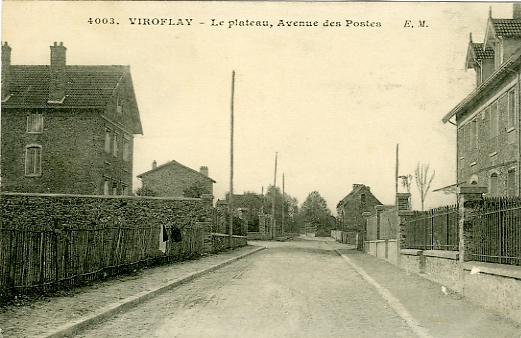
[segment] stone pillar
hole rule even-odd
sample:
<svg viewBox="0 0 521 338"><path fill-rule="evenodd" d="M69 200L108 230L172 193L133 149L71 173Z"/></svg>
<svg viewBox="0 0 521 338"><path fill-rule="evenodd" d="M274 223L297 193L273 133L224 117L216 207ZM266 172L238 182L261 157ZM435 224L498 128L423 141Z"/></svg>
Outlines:
<svg viewBox="0 0 521 338"><path fill-rule="evenodd" d="M259 233L264 234L266 231L266 215L264 214L260 214L258 215L259 219Z"/></svg>
<svg viewBox="0 0 521 338"><path fill-rule="evenodd" d="M363 250L363 251L367 253L368 251L368 249L365 244L368 240L367 237L367 231L369 218L373 215L372 214L371 212L363 212L362 215L364 217L365 221L365 228L364 230L365 234L364 243L362 244Z"/></svg>
<svg viewBox="0 0 521 338"><path fill-rule="evenodd" d="M413 212L411 209L409 201L410 197L410 193L397 193L396 200L396 211L398 215L399 226L397 228L396 238L397 242L397 266L401 267L401 255L400 250L405 247L405 236L404 238L405 230L405 225L409 217L413 216Z"/></svg>
<svg viewBox="0 0 521 338"><path fill-rule="evenodd" d="M483 194L487 192L487 187L466 186L462 186L457 189L459 208L459 263L461 264L465 261L471 260L467 253L472 251L473 240L472 235L472 220L475 216L476 211L483 201ZM461 273L463 270L461 267Z"/></svg>

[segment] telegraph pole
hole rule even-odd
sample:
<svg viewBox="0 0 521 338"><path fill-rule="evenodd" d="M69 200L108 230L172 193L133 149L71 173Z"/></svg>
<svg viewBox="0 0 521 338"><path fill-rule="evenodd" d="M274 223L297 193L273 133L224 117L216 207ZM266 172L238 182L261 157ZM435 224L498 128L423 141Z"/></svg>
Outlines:
<svg viewBox="0 0 521 338"><path fill-rule="evenodd" d="M272 239L275 235L275 207L276 187L276 182L277 166L277 162L278 152L276 152L275 161L274 178L273 191L272 196L273 194L272 201L272 220L271 235Z"/></svg>
<svg viewBox="0 0 521 338"><path fill-rule="evenodd" d="M283 172L282 179L282 217L281 230L281 234L284 235L285 215L284 217L285 211L284 205L285 207L285 201L284 182L284 174Z"/></svg>
<svg viewBox="0 0 521 338"><path fill-rule="evenodd" d="M234 143L234 93L235 75L235 71L232 71L232 77L231 100L231 117L230 122L231 120L230 137L230 192L228 208L229 212L229 246L231 249L233 240L233 179L234 159L233 157L234 153L233 149Z"/></svg>

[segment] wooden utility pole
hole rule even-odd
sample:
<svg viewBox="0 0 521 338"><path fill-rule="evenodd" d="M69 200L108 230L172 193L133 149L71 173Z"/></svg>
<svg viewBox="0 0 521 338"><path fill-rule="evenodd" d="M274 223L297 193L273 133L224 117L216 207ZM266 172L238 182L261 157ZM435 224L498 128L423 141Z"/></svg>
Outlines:
<svg viewBox="0 0 521 338"><path fill-rule="evenodd" d="M395 200L398 193L398 189L399 171L399 144L397 144L396 147L396 156L395 175ZM396 201L395 205L397 203Z"/></svg>
<svg viewBox="0 0 521 338"><path fill-rule="evenodd" d="M282 208L281 206L282 212L282 217L281 228L281 232L282 236L284 235L285 215L285 207L284 209L285 204L285 200L284 183L284 174L283 172L282 179Z"/></svg>
<svg viewBox="0 0 521 338"><path fill-rule="evenodd" d="M235 75L235 71L232 71L232 77L231 100L231 113L230 144L230 191L228 208L229 212L229 246L231 249L233 241L233 182L234 156L233 158L234 152L234 147L233 149L234 143L234 91Z"/></svg>
<svg viewBox="0 0 521 338"><path fill-rule="evenodd" d="M275 161L274 176L274 180L272 198L272 218L271 235L272 239L275 235L275 208L276 188L276 182L277 166L277 162L278 152L276 152Z"/></svg>

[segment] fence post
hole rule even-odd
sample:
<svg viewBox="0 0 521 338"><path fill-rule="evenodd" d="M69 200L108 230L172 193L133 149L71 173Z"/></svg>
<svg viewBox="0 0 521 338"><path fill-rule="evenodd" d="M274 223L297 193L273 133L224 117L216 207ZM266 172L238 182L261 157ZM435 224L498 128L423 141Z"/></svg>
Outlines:
<svg viewBox="0 0 521 338"><path fill-rule="evenodd" d="M483 200L483 194L487 192L487 187L467 186L462 186L457 189L459 206L458 206L459 228L458 226L459 234L459 255L460 275L462 278L463 270L462 265L464 261L468 261L470 257L467 257L467 253L472 251L471 248L473 244L472 231L472 220L476 211L477 207L479 207Z"/></svg>
<svg viewBox="0 0 521 338"><path fill-rule="evenodd" d="M397 193L396 198L396 210L398 217L398 226L396 232L397 250L397 266L400 267L401 265L401 249L405 247L405 226L408 219L414 213L410 209L409 199L411 195L408 193Z"/></svg>

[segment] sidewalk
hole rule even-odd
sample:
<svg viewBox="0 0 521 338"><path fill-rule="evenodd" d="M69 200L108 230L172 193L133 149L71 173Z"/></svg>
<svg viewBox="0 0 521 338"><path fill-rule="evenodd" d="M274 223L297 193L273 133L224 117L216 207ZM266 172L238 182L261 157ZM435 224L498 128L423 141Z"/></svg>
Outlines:
<svg viewBox="0 0 521 338"><path fill-rule="evenodd" d="M459 294L454 293L438 284L415 274L407 274L405 270L399 268L387 262L366 254L351 249L346 245L328 239L328 242L338 253L342 255L345 261L363 277L365 282L372 284L383 297L420 337L431 338L437 337L472 338L484 337L497 338L521 338L521 325L494 313L492 310L485 309L467 299Z"/></svg>
<svg viewBox="0 0 521 338"><path fill-rule="evenodd" d="M112 316L119 312L126 310L151 297L155 296L160 293L234 261L264 249L260 246L250 245L244 247L214 255L210 255L196 260L185 261L169 265L160 266L142 270L133 275L121 276L70 291L58 296L46 298L24 306L11 306L4 311L0 312L0 337L8 338L29 337L65 337L85 326Z"/></svg>

